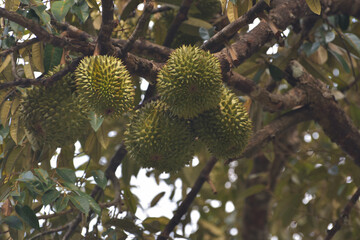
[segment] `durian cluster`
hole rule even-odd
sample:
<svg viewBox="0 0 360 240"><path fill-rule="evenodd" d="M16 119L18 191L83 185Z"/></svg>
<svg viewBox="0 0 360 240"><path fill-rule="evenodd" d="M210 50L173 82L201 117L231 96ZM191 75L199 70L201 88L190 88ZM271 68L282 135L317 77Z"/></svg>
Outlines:
<svg viewBox="0 0 360 240"><path fill-rule="evenodd" d="M210 53L191 46L182 46L174 51L170 56L166 64L158 75L157 86L158 93L162 97L157 101L149 104L143 108L138 110L133 117L125 134L126 144L130 157L144 167L152 167L160 171L171 172L180 170L185 164L189 162L194 154L195 139L197 138L204 143L212 154L221 159L239 156L250 138L252 125L246 110L240 102L237 96L229 91L222 83L220 65L218 60Z"/></svg>
<svg viewBox="0 0 360 240"><path fill-rule="evenodd" d="M88 115L91 110L98 115L106 117L106 116L117 117L131 109L134 104L134 88L129 74L121 60L113 57L105 56L94 56L90 57L85 57L80 63L74 73L70 73L58 81L49 86L36 87L27 91L27 95L23 98L21 110L28 138L32 142L33 148L38 149L45 145L53 147L61 147L67 144L73 143L86 132L89 126ZM49 72L47 76L51 76L62 69L60 65Z"/></svg>

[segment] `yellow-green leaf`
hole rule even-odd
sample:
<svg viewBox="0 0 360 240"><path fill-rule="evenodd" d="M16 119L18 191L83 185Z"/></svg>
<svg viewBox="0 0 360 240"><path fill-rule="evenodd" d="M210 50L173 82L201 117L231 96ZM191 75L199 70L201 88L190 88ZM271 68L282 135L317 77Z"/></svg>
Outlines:
<svg viewBox="0 0 360 240"><path fill-rule="evenodd" d="M306 0L306 2L311 11L319 15L320 15L321 11L321 5L320 0Z"/></svg>
<svg viewBox="0 0 360 240"><path fill-rule="evenodd" d="M11 152L6 159L5 168L5 173L10 174L11 172L11 171L15 165L16 161L21 157L21 154L24 148L20 146L16 146Z"/></svg>
<svg viewBox="0 0 360 240"><path fill-rule="evenodd" d="M16 114L12 116L10 128L10 134L15 143L17 144L21 141L25 134L25 132L20 120L20 111L18 111L15 113Z"/></svg>
<svg viewBox="0 0 360 240"><path fill-rule="evenodd" d="M8 119L11 106L12 102L13 101L5 101L2 106L1 108L0 115L0 119L2 124L4 125L6 124Z"/></svg>
<svg viewBox="0 0 360 240"><path fill-rule="evenodd" d="M0 73L7 67L11 60L11 55L7 55L7 56L4 61L5 62L2 62L0 69Z"/></svg>
<svg viewBox="0 0 360 240"><path fill-rule="evenodd" d="M32 45L32 59L33 64L36 68L39 71L43 73L45 71L44 69L43 58L44 54L44 50L42 42L38 42Z"/></svg>
<svg viewBox="0 0 360 240"><path fill-rule="evenodd" d="M235 5L230 1L229 0L227 11L227 15L230 22L231 22L235 21L238 17L238 10L236 5Z"/></svg>
<svg viewBox="0 0 360 240"><path fill-rule="evenodd" d="M15 98L13 101L11 109L11 114L14 115L18 109L18 108L20 104L20 100L19 98Z"/></svg>
<svg viewBox="0 0 360 240"><path fill-rule="evenodd" d="M220 0L222 9L222 13L224 14L226 10L226 8L227 2L230 0Z"/></svg>
<svg viewBox="0 0 360 240"><path fill-rule="evenodd" d="M269 5L270 7L270 1L272 0L264 0L265 4L266 2L268 6Z"/></svg>
<svg viewBox="0 0 360 240"><path fill-rule="evenodd" d="M30 62L30 58L29 56L25 56L24 59L25 62L24 69L25 74L26 78L33 79L35 78L33 72Z"/></svg>

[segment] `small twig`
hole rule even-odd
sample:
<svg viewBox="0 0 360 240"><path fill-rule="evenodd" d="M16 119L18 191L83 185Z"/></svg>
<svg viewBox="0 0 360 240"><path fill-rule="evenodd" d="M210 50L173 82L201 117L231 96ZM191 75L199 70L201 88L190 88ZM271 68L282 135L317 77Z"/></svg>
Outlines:
<svg viewBox="0 0 360 240"><path fill-rule="evenodd" d="M346 205L340 216L336 221L333 226L333 228L327 231L327 236L326 234L325 240L330 240L340 229L344 224L345 222L349 217L351 211L354 206L359 199L360 195L360 188L358 188L349 201Z"/></svg>
<svg viewBox="0 0 360 240"><path fill-rule="evenodd" d="M217 191L215 186L209 176L207 180L207 181L210 186L212 190L213 194L217 194Z"/></svg>
<svg viewBox="0 0 360 240"><path fill-rule="evenodd" d="M28 240L33 240L42 236L56 232L62 231L63 230L67 228L68 228L70 223L68 223L64 225L57 228L50 229L43 232L37 234Z"/></svg>
<svg viewBox="0 0 360 240"><path fill-rule="evenodd" d="M0 52L0 57L4 57L11 53L16 51L20 49L31 45L40 41L38 38L35 38L31 39L27 41L20 43L10 48Z"/></svg>
<svg viewBox="0 0 360 240"><path fill-rule="evenodd" d="M71 212L74 212L74 209L69 209L67 210L66 210L59 212L51 214L40 216L36 217L39 219L48 219L56 217L65 215Z"/></svg>
<svg viewBox="0 0 360 240"><path fill-rule="evenodd" d="M125 45L122 50L123 57L124 56L126 56L126 53L130 51L133 47L135 41L143 34L146 27L148 27L148 24L150 16L151 16L154 5L154 3L150 0L146 0L144 10L137 24L135 29Z"/></svg>
<svg viewBox="0 0 360 240"><path fill-rule="evenodd" d="M178 30L183 21L187 20L187 15L193 0L183 0L182 4L177 15L176 16L169 29L168 30L165 40L163 44L164 46L169 47L170 47L172 42L175 37L176 33Z"/></svg>
<svg viewBox="0 0 360 240"><path fill-rule="evenodd" d="M207 164L206 165L201 172L191 190L187 195L184 200L180 205L175 213L173 217L165 227L165 228L158 237L157 240L164 240L168 239L169 235L179 223L181 219L181 218L188 210L188 209L196 197L196 196L199 192L204 182L207 181L209 175L211 171L215 165L217 161L216 157L211 157Z"/></svg>

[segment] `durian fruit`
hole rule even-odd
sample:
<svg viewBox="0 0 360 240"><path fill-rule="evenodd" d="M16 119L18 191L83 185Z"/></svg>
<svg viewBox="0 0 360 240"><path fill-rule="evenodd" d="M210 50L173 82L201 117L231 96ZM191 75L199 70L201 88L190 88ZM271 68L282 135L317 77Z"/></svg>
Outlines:
<svg viewBox="0 0 360 240"><path fill-rule="evenodd" d="M121 60L111 56L92 56L83 58L75 71L76 79L77 92L81 101L88 105L89 109L102 116L108 116L117 117L131 109L134 104L134 97L135 93L130 74L128 72Z"/></svg>
<svg viewBox="0 0 360 240"><path fill-rule="evenodd" d="M162 172L176 172L189 163L193 155L193 142L194 138L191 132L190 127L187 122L169 113L160 101L156 101L145 105L143 108L137 110L130 121L127 131L125 133L125 144L129 153L130 159L138 162L141 167L149 168L151 167Z"/></svg>
<svg viewBox="0 0 360 240"><path fill-rule="evenodd" d="M222 85L222 79L219 61L211 53L203 51L196 47L190 46L183 46L173 51L166 64L160 72L158 76L158 83L157 81L158 92L162 99L169 107L171 112L180 117L188 119L192 118L205 111L217 106L220 100Z"/></svg>
<svg viewBox="0 0 360 240"><path fill-rule="evenodd" d="M247 112L243 105L239 100L237 96L224 87L223 90L222 98L217 108L205 112L193 120L193 128L198 138L206 144L210 152L216 157L223 159L238 157L245 147L252 132L252 125Z"/></svg>
<svg viewBox="0 0 360 240"><path fill-rule="evenodd" d="M32 89L27 91L27 95L23 98L21 108L21 118L24 122L28 138L35 150L46 145L53 147L59 147L73 143L84 134L89 126L89 123L87 113L83 112L81 108L78 100L74 93L74 86L75 86L73 73L69 73L60 80L48 86L35 87ZM61 70L62 66L59 65L46 75L50 76Z"/></svg>

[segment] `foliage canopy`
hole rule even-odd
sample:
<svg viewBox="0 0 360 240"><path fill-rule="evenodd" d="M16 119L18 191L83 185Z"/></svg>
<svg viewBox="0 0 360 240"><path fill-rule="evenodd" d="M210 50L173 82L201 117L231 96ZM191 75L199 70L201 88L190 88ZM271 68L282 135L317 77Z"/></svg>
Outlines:
<svg viewBox="0 0 360 240"><path fill-rule="evenodd" d="M175 0L171 1L109 0L64 0L56 1L26 0L4 0L0 9L0 206L0 239L9 239L148 239L186 238L195 239L238 239L251 240L274 239L357 239L360 234L360 219L357 202L360 195L360 132L360 102L358 86L360 57L360 1L332 0ZM61 85L74 71L84 57L94 55L112 55L122 60L130 74L135 93L132 109L140 108L148 101L157 99L156 83L158 73L164 66L171 52L182 45L193 45L210 52L219 60L223 82L245 103L253 124L253 134L247 146L240 156L220 162L202 145L197 146L196 158L178 172L167 174L151 169L143 170L135 161L129 161L126 147L123 143L130 113L124 113L120 117L108 118L89 112L87 125L79 134L76 128L77 139L58 148L44 143L38 143L36 148L31 133L25 129L27 122L21 115L24 100L31 90L41 88L50 92L51 87ZM142 195L133 184L135 179L145 172L147 180L167 187L151 189L152 199L148 206L143 206ZM58 131L60 136L69 123L66 117ZM152 215L143 214L154 209L160 214ZM61 114L71 113L75 109L62 109ZM51 73L60 63L66 66ZM175 209L169 209L169 202L175 203ZM45 114L40 105L38 115ZM165 215L174 210L174 216Z"/></svg>

